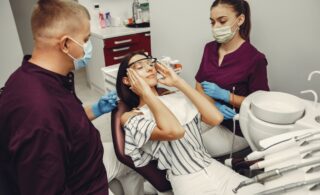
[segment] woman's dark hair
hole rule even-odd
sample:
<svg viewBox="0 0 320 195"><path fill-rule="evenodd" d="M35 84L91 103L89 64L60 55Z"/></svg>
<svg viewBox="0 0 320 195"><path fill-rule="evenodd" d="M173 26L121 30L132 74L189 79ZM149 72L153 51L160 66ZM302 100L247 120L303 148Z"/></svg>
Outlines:
<svg viewBox="0 0 320 195"><path fill-rule="evenodd" d="M240 26L240 30L239 31L240 35L243 39L248 40L250 39L251 21L250 11L250 7L247 1L243 0L215 0L211 6L210 10L220 4L226 4L232 6L237 16L239 16L244 13L245 19L244 23Z"/></svg>
<svg viewBox="0 0 320 195"><path fill-rule="evenodd" d="M129 63L130 59L136 55L142 55L147 58L151 57L142 52L143 51L137 51L139 52L134 52L129 54L124 58L120 64L118 71L116 83L116 88L118 96L120 99L121 100L131 109L138 106L139 104L139 96L135 94L132 90L129 89L129 86L125 85L122 80L123 80L123 77L127 77L127 70Z"/></svg>

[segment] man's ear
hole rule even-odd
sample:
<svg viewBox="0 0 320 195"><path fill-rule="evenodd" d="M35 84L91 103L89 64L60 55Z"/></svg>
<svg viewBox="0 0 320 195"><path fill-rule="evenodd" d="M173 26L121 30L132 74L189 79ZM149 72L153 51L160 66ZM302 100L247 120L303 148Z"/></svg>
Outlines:
<svg viewBox="0 0 320 195"><path fill-rule="evenodd" d="M68 42L69 38L66 36L62 36L59 41L59 46L62 52L63 51L65 53L69 53L69 48L68 44L69 40Z"/></svg>
<svg viewBox="0 0 320 195"><path fill-rule="evenodd" d="M124 77L123 76L122 81L125 85L130 86L129 78L128 77Z"/></svg>

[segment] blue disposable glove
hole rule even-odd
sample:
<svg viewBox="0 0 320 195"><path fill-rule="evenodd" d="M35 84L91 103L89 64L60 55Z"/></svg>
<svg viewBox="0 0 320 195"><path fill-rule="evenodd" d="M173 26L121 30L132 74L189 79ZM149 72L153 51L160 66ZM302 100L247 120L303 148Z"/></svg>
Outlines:
<svg viewBox="0 0 320 195"><path fill-rule="evenodd" d="M101 115L105 113L111 112L117 105L117 95L115 91L112 91L108 93L101 97L97 103L93 104L92 109L93 113L95 117L99 117Z"/></svg>
<svg viewBox="0 0 320 195"><path fill-rule="evenodd" d="M236 114L236 112L232 109L225 105L218 103L220 102L216 102L214 103L215 105L224 116L224 119L227 120L232 119Z"/></svg>
<svg viewBox="0 0 320 195"><path fill-rule="evenodd" d="M224 102L229 103L230 99L230 92L227 90L221 88L217 85L214 83L209 82L205 81L201 83L203 89L205 93L206 94L211 97L215 99L223 100Z"/></svg>

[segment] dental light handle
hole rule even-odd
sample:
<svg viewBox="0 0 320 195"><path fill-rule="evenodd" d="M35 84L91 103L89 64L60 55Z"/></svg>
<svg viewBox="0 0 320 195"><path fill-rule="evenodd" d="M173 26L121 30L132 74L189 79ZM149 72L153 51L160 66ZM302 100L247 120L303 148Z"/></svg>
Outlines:
<svg viewBox="0 0 320 195"><path fill-rule="evenodd" d="M250 179L243 181L235 188L233 190L234 193L237 193L238 190L243 187L249 185L256 183L264 183L267 179L271 179L277 177L275 176L280 176L285 173L294 170L304 167L305 167L320 163L320 158L316 159L318 160L315 160L303 163L291 165L283 168L278 169L274 169L263 173L256 176Z"/></svg>
<svg viewBox="0 0 320 195"><path fill-rule="evenodd" d="M255 195L261 195L278 194L290 190L301 187L314 184L319 184L320 182L320 178L318 178L314 179L305 181L297 182L289 184L282 186L267 190L258 193Z"/></svg>
<svg viewBox="0 0 320 195"><path fill-rule="evenodd" d="M273 153L280 151L284 149L291 148L289 147L294 146L298 143L297 142L304 140L307 140L307 138L312 137L315 135L320 134L320 132L316 132L312 133L308 133L298 136L296 136L286 141L281 143L282 144L277 144L272 147L269 148L261 151L255 151L249 154L245 159L246 161L250 161L255 160L262 158L267 155Z"/></svg>
<svg viewBox="0 0 320 195"><path fill-rule="evenodd" d="M303 155L309 152L309 153L312 152L320 150L320 146L306 146L304 147L298 151L297 152L293 152L286 155L284 155L278 158L274 158L269 160L260 161L250 166L250 169L253 170L260 169L264 168L268 166L271 166L281 161L284 161L294 157L297 156L297 153L298 152L298 154Z"/></svg>

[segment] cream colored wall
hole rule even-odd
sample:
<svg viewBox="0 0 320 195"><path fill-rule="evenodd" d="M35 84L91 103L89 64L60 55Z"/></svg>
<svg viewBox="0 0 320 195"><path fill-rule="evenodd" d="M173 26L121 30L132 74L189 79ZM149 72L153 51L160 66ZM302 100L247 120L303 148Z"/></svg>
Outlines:
<svg viewBox="0 0 320 195"><path fill-rule="evenodd" d="M269 63L268 67L269 81L272 90L282 91L297 95L301 97L311 99L311 96L299 94L301 90L310 89L315 89L320 96L320 76L315 76L313 82L307 82L308 73L314 70L320 70L320 27L319 23L320 15L320 0L249 0L251 7L252 28L251 35L251 42L261 51L266 54ZM153 54L157 56L166 55L179 59L184 66L182 75L190 84L194 84L194 77L200 63L205 43L212 40L209 17L209 11L212 0L203 0L199 1L185 0L150 0L151 36Z"/></svg>
<svg viewBox="0 0 320 195"><path fill-rule="evenodd" d="M22 60L23 54L21 46L16 27L11 8L9 1L5 0L0 2L0 24L1 28L0 35L0 42L1 46L0 53L0 57L1 61L0 66L0 87L4 86L5 83L8 78L17 67L20 66Z"/></svg>

